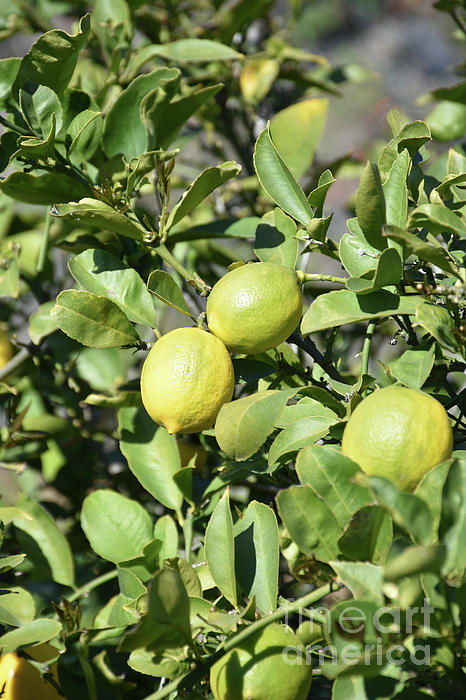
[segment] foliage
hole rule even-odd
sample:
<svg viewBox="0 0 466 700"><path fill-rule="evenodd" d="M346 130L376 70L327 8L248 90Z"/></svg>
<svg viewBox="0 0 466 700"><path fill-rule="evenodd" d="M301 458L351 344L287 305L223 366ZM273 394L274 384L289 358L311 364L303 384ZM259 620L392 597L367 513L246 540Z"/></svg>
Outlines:
<svg viewBox="0 0 466 700"><path fill-rule="evenodd" d="M60 684L67 699L186 697L209 697L208 669L224 653L271 622L285 618L305 636L302 616L321 628L305 659L314 666L313 695L334 698L452 697L464 684L466 463L464 403L465 339L466 150L465 81L430 94L437 104L424 121L411 121L396 110L387 114L392 136L367 165L346 155L333 164L314 159L325 124L329 94L338 94L338 83L361 73L331 67L325 57L296 48L287 39L300 20L300 3L291 3L289 17L279 26L270 1L179 3L96 0L89 16L83 3L7 1L0 14L2 38L41 32L23 58L0 59L1 161L4 174L0 184L0 319L18 348L16 354L0 371L0 504L1 540L0 650L4 653L51 641L62 653L57 664ZM231 264L256 259L295 267L306 291L306 309L299 329L278 347L255 356L235 355L236 395L220 412L215 426L199 435L206 463L181 465L178 439L153 423L141 406L138 377L147 350L161 331L203 320L206 295ZM342 431L353 408L376 385L397 383L429 392L446 407L455 431L453 458L429 471L413 495L402 492L384 478L369 478L340 451ZM361 177L346 233L336 241L325 202L329 188L347 169ZM436 2L462 28L463 2ZM388 338L402 350L376 363ZM317 252L329 267L311 272ZM341 620L365 621L348 633ZM68 31L54 28L57 12Z"/></svg>

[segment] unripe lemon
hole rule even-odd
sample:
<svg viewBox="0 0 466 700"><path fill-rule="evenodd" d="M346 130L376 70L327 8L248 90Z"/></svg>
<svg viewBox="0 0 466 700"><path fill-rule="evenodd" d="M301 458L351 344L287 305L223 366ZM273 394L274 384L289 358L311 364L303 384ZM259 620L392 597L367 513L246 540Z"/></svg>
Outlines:
<svg viewBox="0 0 466 700"><path fill-rule="evenodd" d="M36 668L24 658L15 653L8 653L0 657L0 687L2 700L64 700L64 696L46 679L42 677ZM27 654L36 661L46 663L57 656L57 650L46 643L35 647L30 647L26 649ZM56 663L51 666L50 671L55 682L59 682Z"/></svg>
<svg viewBox="0 0 466 700"><path fill-rule="evenodd" d="M413 491L426 472L450 457L453 449L453 433L448 416L442 405L434 398L420 390L392 386L374 392L363 400L353 412L345 428L342 443L342 453L357 463L368 475L385 477L391 480L402 490Z"/></svg>
<svg viewBox="0 0 466 700"><path fill-rule="evenodd" d="M305 649L291 629L276 623L272 623L265 628L247 638L242 644L228 652L211 667L210 676L211 689L215 700L306 700L313 680L311 666L306 664Z"/></svg>
<svg viewBox="0 0 466 700"><path fill-rule="evenodd" d="M14 352L13 347L6 333L0 331L0 369L5 366L8 362L13 356Z"/></svg>
<svg viewBox="0 0 466 700"><path fill-rule="evenodd" d="M155 422L162 425L171 433L193 433L212 427L221 406L232 399L234 384L234 372L230 356L223 343L209 332L196 327L175 329L160 338L150 351L144 363L141 376L141 388L142 400L146 410Z"/></svg>
<svg viewBox="0 0 466 700"><path fill-rule="evenodd" d="M206 310L208 326L215 335L222 340L228 349L238 353L253 354L265 351L282 343L298 326L302 314L303 302L302 291L295 271L290 268L266 262L259 262L241 266L230 271L215 284L208 298Z"/></svg>

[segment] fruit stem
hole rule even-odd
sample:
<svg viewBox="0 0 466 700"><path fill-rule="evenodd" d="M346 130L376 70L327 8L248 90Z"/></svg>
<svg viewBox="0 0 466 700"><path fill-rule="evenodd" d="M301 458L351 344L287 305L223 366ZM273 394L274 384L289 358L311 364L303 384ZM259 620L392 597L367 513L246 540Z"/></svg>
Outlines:
<svg viewBox="0 0 466 700"><path fill-rule="evenodd" d="M364 374L368 374L368 369L370 353L371 344L375 329L376 325L376 321L368 322L365 338L361 355L361 376Z"/></svg>
<svg viewBox="0 0 466 700"><path fill-rule="evenodd" d="M338 589L339 585L331 582L312 591L306 595L285 606L280 608L273 613L261 618L227 640L222 648L206 658L201 665L195 668L183 677L177 678L151 695L147 696L143 700L161 700L167 697L182 685L186 687L192 687L194 683L207 673L208 669L220 658L229 651L236 647L249 637L270 624L281 619L287 615L313 604L334 590L335 585Z"/></svg>
<svg viewBox="0 0 466 700"><path fill-rule="evenodd" d="M173 255L164 244L160 244L155 250L156 253L191 285L192 285L201 296L207 296L209 290L206 283L195 273L189 272Z"/></svg>
<svg viewBox="0 0 466 700"><path fill-rule="evenodd" d="M321 281L325 281L332 282L340 284L345 284L347 278L338 277L330 275L325 275L314 273L306 273L298 269L297 274L299 281L303 284L310 282Z"/></svg>

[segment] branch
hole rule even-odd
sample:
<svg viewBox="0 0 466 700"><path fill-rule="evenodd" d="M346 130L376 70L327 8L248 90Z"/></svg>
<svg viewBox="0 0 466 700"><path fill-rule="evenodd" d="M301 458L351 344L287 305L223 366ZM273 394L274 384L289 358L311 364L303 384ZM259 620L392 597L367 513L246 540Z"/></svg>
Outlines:
<svg viewBox="0 0 466 700"><path fill-rule="evenodd" d="M345 383L345 381L338 371L322 354L318 349L313 341L309 338L304 338L296 329L287 340L288 343L294 343L312 357L315 363L316 363L333 379L340 382Z"/></svg>

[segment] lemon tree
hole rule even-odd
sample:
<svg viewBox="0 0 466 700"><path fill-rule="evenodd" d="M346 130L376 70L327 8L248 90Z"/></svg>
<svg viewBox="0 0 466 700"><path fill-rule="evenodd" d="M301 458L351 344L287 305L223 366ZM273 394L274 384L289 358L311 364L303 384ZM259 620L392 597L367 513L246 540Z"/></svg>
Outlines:
<svg viewBox="0 0 466 700"><path fill-rule="evenodd" d="M84 2L0 2L0 329L0 480L0 695L10 698L59 697L69 700L262 699L388 700L465 697L466 555L465 274L466 96L462 73L420 97L413 115L403 93L383 99L384 73L398 86L382 58L376 98L365 54L350 64L332 65L329 45L337 47L347 32L347 16L319 3L286 3L205 0L201 3L123 0ZM455 56L466 25L463 0L439 1L427 14L414 2L392 14L385 4L356 2L370 35L377 25L416 27L450 48L435 67L441 76L444 56ZM394 100L403 106L375 122L370 115ZM352 155L340 146L350 138Z"/></svg>

